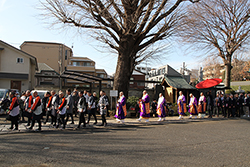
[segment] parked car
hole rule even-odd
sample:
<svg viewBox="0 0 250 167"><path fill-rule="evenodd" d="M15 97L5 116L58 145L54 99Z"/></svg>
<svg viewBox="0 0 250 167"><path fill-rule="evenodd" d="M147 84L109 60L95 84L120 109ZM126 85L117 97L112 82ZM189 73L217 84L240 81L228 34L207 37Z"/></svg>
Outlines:
<svg viewBox="0 0 250 167"><path fill-rule="evenodd" d="M7 109L8 108L10 104L9 103L9 94L11 91L15 91L18 95L19 93L20 92L16 89L0 89L0 115L5 114Z"/></svg>
<svg viewBox="0 0 250 167"><path fill-rule="evenodd" d="M43 98L45 93L49 91L47 90L32 90L31 92L32 96L34 92L37 91L38 95L39 97L40 95L41 100Z"/></svg>

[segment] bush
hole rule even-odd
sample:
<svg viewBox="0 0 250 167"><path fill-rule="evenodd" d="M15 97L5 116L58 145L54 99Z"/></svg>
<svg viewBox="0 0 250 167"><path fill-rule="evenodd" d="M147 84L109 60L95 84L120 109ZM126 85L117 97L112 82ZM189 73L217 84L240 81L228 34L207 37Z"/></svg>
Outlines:
<svg viewBox="0 0 250 167"><path fill-rule="evenodd" d="M129 109L132 105L134 107L139 99L140 98L135 96L132 96L128 97L128 98L126 102L127 109Z"/></svg>

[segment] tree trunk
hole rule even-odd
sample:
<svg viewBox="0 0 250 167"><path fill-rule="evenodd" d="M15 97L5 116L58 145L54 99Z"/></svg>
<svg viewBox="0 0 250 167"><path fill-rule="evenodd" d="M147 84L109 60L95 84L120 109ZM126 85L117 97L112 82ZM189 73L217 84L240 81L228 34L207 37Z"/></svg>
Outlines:
<svg viewBox="0 0 250 167"><path fill-rule="evenodd" d="M129 84L132 73L134 69L135 63L135 58L136 52L134 52L135 45L134 47L133 44L134 42L128 39L124 40L120 40L125 42L121 42L120 47L119 45L120 50L117 63L116 71L114 79L114 84L113 88L114 90L118 90L118 92L123 91L125 97L128 98L128 93L130 84Z"/></svg>
<svg viewBox="0 0 250 167"><path fill-rule="evenodd" d="M231 65L231 61L227 61L227 63L225 63L225 87L230 88L231 74L231 69L232 69Z"/></svg>

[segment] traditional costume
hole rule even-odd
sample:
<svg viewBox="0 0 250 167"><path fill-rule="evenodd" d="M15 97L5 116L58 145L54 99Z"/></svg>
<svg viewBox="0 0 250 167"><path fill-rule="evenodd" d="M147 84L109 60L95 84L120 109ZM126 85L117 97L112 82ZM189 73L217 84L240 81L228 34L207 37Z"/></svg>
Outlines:
<svg viewBox="0 0 250 167"><path fill-rule="evenodd" d="M25 109L24 116L28 118L28 121L27 126L30 126L31 119L32 117L32 113L30 113L30 110L33 103L33 99L32 95L31 95L27 96L27 97L25 101Z"/></svg>
<svg viewBox="0 0 250 167"><path fill-rule="evenodd" d="M179 119L182 119L185 114L186 111L187 113L186 104L186 100L184 95L180 95L178 98L177 105L178 103L178 107Z"/></svg>
<svg viewBox="0 0 250 167"><path fill-rule="evenodd" d="M13 129L13 125L15 125L15 129L13 130L18 130L18 125L19 109L19 105L18 100L16 96L15 96L11 99L10 104L9 111L10 109L9 115L11 122L11 127L8 129Z"/></svg>
<svg viewBox="0 0 250 167"><path fill-rule="evenodd" d="M165 120L167 109L167 105L164 97L162 95L160 98L159 96L157 108L157 112L159 119L158 121L162 121Z"/></svg>
<svg viewBox="0 0 250 167"><path fill-rule="evenodd" d="M118 122L122 121L123 122L124 122L124 118L125 120L127 114L126 105L126 99L124 95L122 95L119 99L116 106L116 113L115 117Z"/></svg>
<svg viewBox="0 0 250 167"><path fill-rule="evenodd" d="M67 101L65 97L63 97L59 99L58 115L57 116L57 124L56 128L58 128L60 124L63 124L63 129L65 129L66 121L65 123L66 108Z"/></svg>
<svg viewBox="0 0 250 167"><path fill-rule="evenodd" d="M198 109L199 117L204 118L206 113L206 99L204 95L203 95L201 96L200 96L198 105Z"/></svg>
<svg viewBox="0 0 250 167"><path fill-rule="evenodd" d="M190 117L191 119L193 115L198 115L197 106L197 100L193 95L190 99L189 108Z"/></svg>
<svg viewBox="0 0 250 167"><path fill-rule="evenodd" d="M31 109L32 113L32 123L30 129L29 127L30 131L34 126L36 120L37 122L39 126L40 127L36 130L41 131L41 123L42 113L42 109L41 100L39 96L35 96L37 97L34 97L33 102Z"/></svg>
<svg viewBox="0 0 250 167"><path fill-rule="evenodd" d="M144 95L143 96L139 104L140 104L140 116L139 121L141 121L141 118L147 119L146 122L150 121L148 120L150 117L150 102L149 104L150 99L148 94L146 94Z"/></svg>

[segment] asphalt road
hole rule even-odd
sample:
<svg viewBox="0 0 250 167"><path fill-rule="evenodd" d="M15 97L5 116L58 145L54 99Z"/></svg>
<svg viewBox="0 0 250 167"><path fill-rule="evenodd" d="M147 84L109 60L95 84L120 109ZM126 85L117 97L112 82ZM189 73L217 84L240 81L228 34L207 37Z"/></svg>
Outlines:
<svg viewBox="0 0 250 167"><path fill-rule="evenodd" d="M75 131L69 130L61 131L21 133L0 135L0 166L20 166L24 167L35 166L85 166L89 167L96 166L100 166L131 167L138 166L142 167L147 166L193 166L216 166L220 167L225 166L250 166L250 124L249 120L239 119L233 119L229 120L215 120L200 122L170 122L163 124L148 125L143 123L136 125L123 125L115 127L84 129Z"/></svg>

